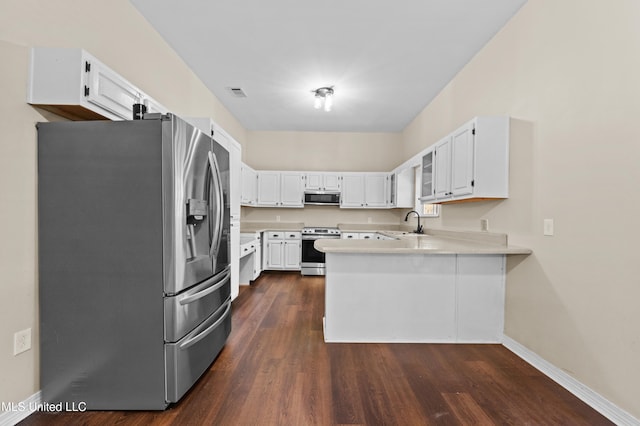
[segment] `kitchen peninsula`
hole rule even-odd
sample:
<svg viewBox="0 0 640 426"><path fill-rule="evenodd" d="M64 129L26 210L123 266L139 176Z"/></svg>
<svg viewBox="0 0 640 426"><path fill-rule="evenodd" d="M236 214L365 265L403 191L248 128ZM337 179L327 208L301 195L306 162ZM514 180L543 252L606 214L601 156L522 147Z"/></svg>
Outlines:
<svg viewBox="0 0 640 426"><path fill-rule="evenodd" d="M502 341L504 318L505 268L507 255L529 255L532 250L507 245L506 234L433 230L428 230L427 234L419 235L402 232L381 232L394 239L376 240L322 240L315 243L317 249L326 254L326 274L324 330L326 342L399 342L470 343L498 343Z"/></svg>

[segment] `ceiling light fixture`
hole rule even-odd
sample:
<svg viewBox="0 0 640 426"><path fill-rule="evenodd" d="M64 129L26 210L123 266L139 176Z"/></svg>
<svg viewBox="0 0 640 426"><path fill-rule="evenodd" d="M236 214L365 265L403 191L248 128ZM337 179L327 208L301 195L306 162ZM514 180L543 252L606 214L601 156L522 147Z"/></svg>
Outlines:
<svg viewBox="0 0 640 426"><path fill-rule="evenodd" d="M333 102L333 96L334 92L333 85L329 87L322 87L311 91L314 93L314 107L317 109L323 108L326 112L332 111L331 110Z"/></svg>

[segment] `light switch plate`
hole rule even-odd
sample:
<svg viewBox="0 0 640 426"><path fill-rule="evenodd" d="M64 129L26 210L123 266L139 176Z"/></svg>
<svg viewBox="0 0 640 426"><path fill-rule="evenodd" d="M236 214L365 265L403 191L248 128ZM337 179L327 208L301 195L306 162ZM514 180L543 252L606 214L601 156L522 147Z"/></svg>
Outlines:
<svg viewBox="0 0 640 426"><path fill-rule="evenodd" d="M543 231L545 236L553 236L554 234L554 220L552 219L544 219L544 223L543 228L544 226L544 231Z"/></svg>

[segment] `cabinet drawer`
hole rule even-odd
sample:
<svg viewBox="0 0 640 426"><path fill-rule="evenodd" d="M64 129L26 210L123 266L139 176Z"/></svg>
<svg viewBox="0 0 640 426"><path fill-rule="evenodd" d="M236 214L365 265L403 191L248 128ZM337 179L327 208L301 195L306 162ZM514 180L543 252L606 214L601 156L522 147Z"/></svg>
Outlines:
<svg viewBox="0 0 640 426"><path fill-rule="evenodd" d="M258 245L258 240L254 240L254 241L247 242L241 245L240 248L240 258L241 258L250 254L256 251L257 243Z"/></svg>
<svg viewBox="0 0 640 426"><path fill-rule="evenodd" d="M231 331L231 301L229 297L221 307L193 330L178 342L165 344L166 397L167 402L177 402L188 391L191 386L209 367L223 347Z"/></svg>
<svg viewBox="0 0 640 426"><path fill-rule="evenodd" d="M267 233L267 239L269 240L284 239L285 237L285 231L270 231L268 232Z"/></svg>
<svg viewBox="0 0 640 426"><path fill-rule="evenodd" d="M229 296L231 289L230 285L231 273L230 269L226 269L225 271L178 295L164 298L165 326L165 340L168 342L176 342L189 332L222 305Z"/></svg>
<svg viewBox="0 0 640 426"><path fill-rule="evenodd" d="M301 238L301 232L297 231L287 231L283 234L285 235L285 239L290 240L302 239Z"/></svg>

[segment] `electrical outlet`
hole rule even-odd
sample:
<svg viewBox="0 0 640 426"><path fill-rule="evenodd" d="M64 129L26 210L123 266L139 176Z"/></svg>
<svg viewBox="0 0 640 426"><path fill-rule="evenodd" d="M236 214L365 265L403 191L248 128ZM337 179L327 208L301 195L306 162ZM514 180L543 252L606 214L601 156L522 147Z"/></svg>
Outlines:
<svg viewBox="0 0 640 426"><path fill-rule="evenodd" d="M372 219L371 217L367 217L367 223L370 224L372 223Z"/></svg>
<svg viewBox="0 0 640 426"><path fill-rule="evenodd" d="M546 236L553 236L554 234L554 220L552 219L544 219L543 226L543 234Z"/></svg>
<svg viewBox="0 0 640 426"><path fill-rule="evenodd" d="M17 355L30 349L31 349L31 328L19 331L14 334L14 355Z"/></svg>
<svg viewBox="0 0 640 426"><path fill-rule="evenodd" d="M488 231L489 226L488 219L481 219L480 221L480 225L481 231Z"/></svg>
<svg viewBox="0 0 640 426"><path fill-rule="evenodd" d="M280 222L281 218L280 215L276 215L276 222Z"/></svg>

